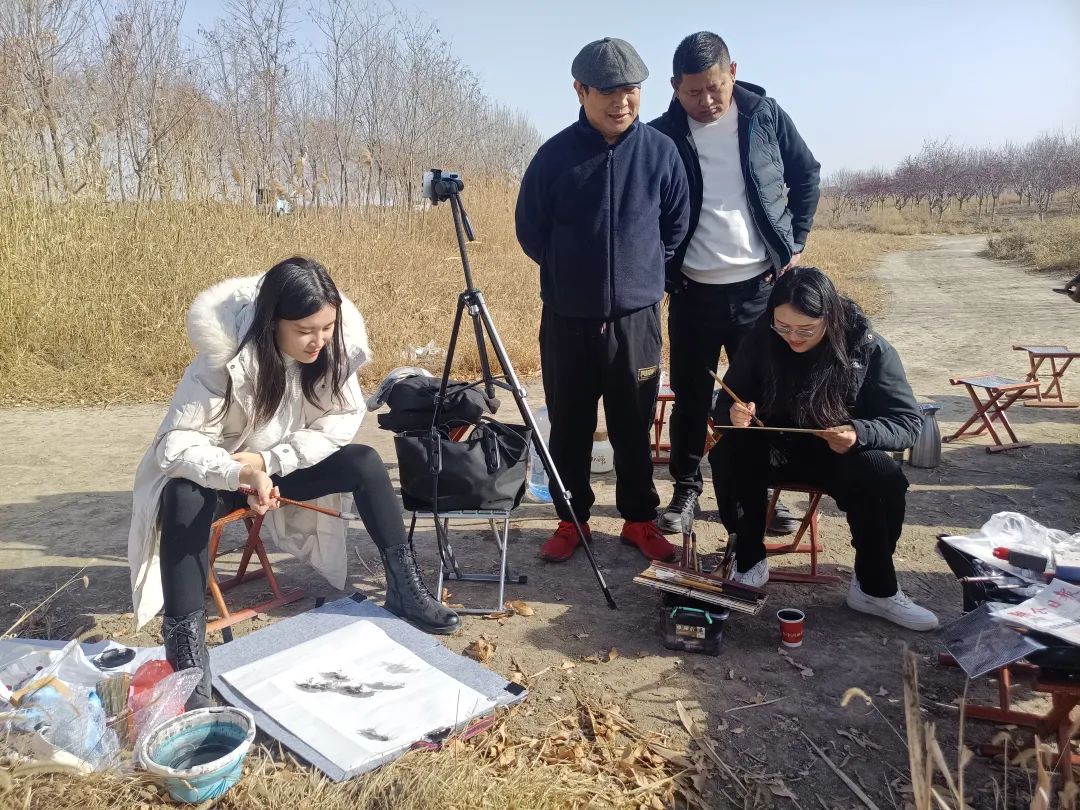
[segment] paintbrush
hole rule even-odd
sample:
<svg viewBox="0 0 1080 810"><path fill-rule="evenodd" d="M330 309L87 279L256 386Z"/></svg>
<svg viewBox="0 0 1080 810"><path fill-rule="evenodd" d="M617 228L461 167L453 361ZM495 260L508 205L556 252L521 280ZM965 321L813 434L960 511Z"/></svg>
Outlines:
<svg viewBox="0 0 1080 810"><path fill-rule="evenodd" d="M107 721L117 734L121 742L125 747L130 745L132 715L128 708L129 692L131 680L131 675L126 673L119 673L99 680L96 685L96 691L101 700L103 708Z"/></svg>
<svg viewBox="0 0 1080 810"><path fill-rule="evenodd" d="M306 509L337 518L348 521L361 520L360 516L353 513L345 512L329 509L304 502L278 496L277 500L282 504L294 506ZM237 491L246 495L257 495L256 491L246 486L241 485Z"/></svg>
<svg viewBox="0 0 1080 810"><path fill-rule="evenodd" d="M735 402L748 410L749 408L745 402L724 382L720 376L710 369L709 373L720 385L727 394L732 397ZM751 419L760 427L765 428L764 423L755 415L751 413Z"/></svg>

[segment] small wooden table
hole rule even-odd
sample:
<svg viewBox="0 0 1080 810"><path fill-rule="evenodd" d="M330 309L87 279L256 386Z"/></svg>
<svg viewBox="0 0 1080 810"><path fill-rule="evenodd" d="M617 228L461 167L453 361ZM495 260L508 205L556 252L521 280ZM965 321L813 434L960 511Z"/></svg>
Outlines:
<svg viewBox="0 0 1080 810"><path fill-rule="evenodd" d="M950 379L950 385L964 385L975 407L975 413L953 434L944 438L942 442L951 442L966 436L979 436L986 430L994 441L994 445L986 448L987 453L996 453L1030 446L1030 443L1020 442L1006 416L1006 412L1015 402L1033 389L1039 389L1040 383L1006 378L991 372L976 372L970 375ZM1003 443L994 428L993 421L998 421L1005 429L1012 442L1008 444ZM976 389L982 389L987 397L985 402L980 399ZM969 430L978 421L983 422L977 429Z"/></svg>
<svg viewBox="0 0 1080 810"><path fill-rule="evenodd" d="M1068 680L1057 680L1045 676L1039 666L1024 662L1015 662L992 673L998 682L998 702L997 706L968 703L964 712L965 718L1028 727L1042 741L1054 739L1057 743L1058 751L1053 770L1059 771L1065 784L1074 783L1073 766L1080 765L1080 757L1072 753L1072 738L1075 731L1069 714L1080 704L1080 683ZM1052 707L1044 714L1020 711L1012 707L1010 691L1015 678L1025 679L1033 691L1049 695ZM1009 753L991 744L979 747L982 754L992 756ZM940 653L939 665L958 666L954 658L946 653Z"/></svg>
<svg viewBox="0 0 1080 810"><path fill-rule="evenodd" d="M1074 408L1080 407L1080 401L1065 401L1061 386L1061 380L1065 372L1073 360L1080 357L1080 352L1071 351L1065 346L1013 345L1014 350L1028 352L1029 368L1026 380L1039 384L1033 393L1023 395L1025 407ZM1050 381L1042 388L1039 374L1040 368L1048 359L1050 367Z"/></svg>

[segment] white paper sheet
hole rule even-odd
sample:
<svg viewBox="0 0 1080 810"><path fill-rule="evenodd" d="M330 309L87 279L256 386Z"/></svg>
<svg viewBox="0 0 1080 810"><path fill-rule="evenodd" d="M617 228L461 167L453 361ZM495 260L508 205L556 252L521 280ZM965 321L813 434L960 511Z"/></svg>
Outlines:
<svg viewBox="0 0 1080 810"><path fill-rule="evenodd" d="M998 619L1049 634L1075 645L1080 645L1080 586L1060 580L1054 579L1034 597L1020 604L996 611L992 613Z"/></svg>
<svg viewBox="0 0 1080 810"><path fill-rule="evenodd" d="M260 709L342 769L351 770L372 759L406 748L435 730L448 727L495 707L494 701L431 666L369 622L361 621L258 661L223 673L221 677Z"/></svg>

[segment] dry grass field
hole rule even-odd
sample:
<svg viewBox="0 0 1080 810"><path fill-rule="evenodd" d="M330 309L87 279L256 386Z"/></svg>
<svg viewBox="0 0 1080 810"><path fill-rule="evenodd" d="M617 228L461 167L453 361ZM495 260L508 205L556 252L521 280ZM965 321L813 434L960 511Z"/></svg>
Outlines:
<svg viewBox="0 0 1080 810"><path fill-rule="evenodd" d="M184 315L194 295L217 280L264 271L281 258L300 253L320 259L366 317L376 359L364 372L367 382L408 361L408 348L432 342L445 348L463 279L449 209L445 206L415 212L311 210L277 219L255 209L223 205L159 205L143 207L96 204L49 206L27 201L0 201L0 337L7 350L0 355L0 404L67 405L141 402L166 400L192 354L184 332ZM475 275L518 372L528 377L538 370L539 283L536 268L519 249L513 230L514 186L467 187L464 197L479 239L469 248ZM815 229L804 261L820 265L872 312L880 306L880 290L869 273L881 253L912 244L893 234ZM461 375L475 372L475 351L461 354Z"/></svg>
<svg viewBox="0 0 1080 810"><path fill-rule="evenodd" d="M1000 233L992 235L988 244L989 252L994 258L1019 261L1037 270L1072 275L1080 272L1080 215L1046 219L1045 223L1034 220L1011 224Z"/></svg>

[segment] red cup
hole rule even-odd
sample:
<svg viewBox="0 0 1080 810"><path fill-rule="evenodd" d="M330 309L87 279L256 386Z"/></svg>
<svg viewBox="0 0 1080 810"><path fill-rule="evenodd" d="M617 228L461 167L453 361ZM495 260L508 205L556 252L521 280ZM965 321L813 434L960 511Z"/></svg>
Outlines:
<svg viewBox="0 0 1080 810"><path fill-rule="evenodd" d="M776 615L779 622L781 641L784 647L795 648L802 646L804 631L805 615L802 611L792 608L785 608L778 611Z"/></svg>

